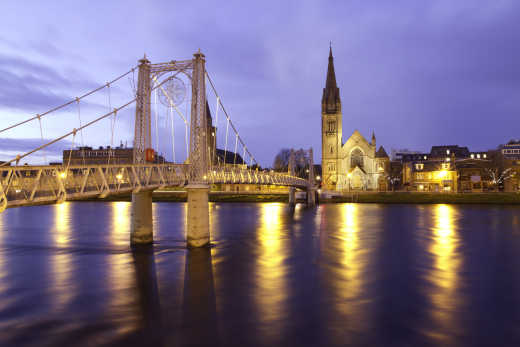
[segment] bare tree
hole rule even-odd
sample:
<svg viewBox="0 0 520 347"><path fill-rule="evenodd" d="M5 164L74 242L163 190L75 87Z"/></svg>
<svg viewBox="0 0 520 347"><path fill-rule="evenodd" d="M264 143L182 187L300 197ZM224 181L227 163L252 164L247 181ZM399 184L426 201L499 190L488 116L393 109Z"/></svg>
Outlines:
<svg viewBox="0 0 520 347"><path fill-rule="evenodd" d="M299 149L294 152L295 160L295 172L297 176L301 177L305 177L307 174L306 170L309 168L309 160L308 151L303 149ZM285 148L280 150L276 156L273 164L273 168L275 171L284 172L288 171L288 167L290 154L290 149Z"/></svg>
<svg viewBox="0 0 520 347"><path fill-rule="evenodd" d="M491 183L496 187L500 186L501 185L507 180L512 177L514 173L511 168L502 169L500 168L487 168L486 171L488 175L489 175L491 179Z"/></svg>

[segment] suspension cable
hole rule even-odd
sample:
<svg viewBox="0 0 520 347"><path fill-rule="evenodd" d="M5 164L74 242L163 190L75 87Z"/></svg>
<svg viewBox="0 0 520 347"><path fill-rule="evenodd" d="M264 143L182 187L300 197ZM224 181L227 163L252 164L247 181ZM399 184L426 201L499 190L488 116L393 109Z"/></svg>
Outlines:
<svg viewBox="0 0 520 347"><path fill-rule="evenodd" d="M155 90L154 93L154 100L155 126L156 144L157 152L158 154L160 150L159 147L159 140L158 121L158 115L157 94L157 90Z"/></svg>
<svg viewBox="0 0 520 347"><path fill-rule="evenodd" d="M217 92L212 80L209 75L207 71L206 72L206 77L207 77L214 94L217 98L218 102L231 126L233 131L237 134L238 134L238 132L230 118ZM249 151L249 150L245 149L250 157L257 163L257 162ZM238 135L240 143L244 146L245 146L245 144L240 136L241 135Z"/></svg>
<svg viewBox="0 0 520 347"><path fill-rule="evenodd" d="M21 155L19 155L14 159L4 162L0 166L6 166L10 164L15 161L18 161L23 158L35 152L43 149L71 135L76 133L76 132L85 128L97 122L110 116L114 113L126 107L136 101L136 99L133 99L125 104L102 116L101 116L94 120L87 123L80 128L76 129L76 128L69 132L49 142Z"/></svg>
<svg viewBox="0 0 520 347"><path fill-rule="evenodd" d="M61 105L53 108L45 112L12 125L0 130L0 133L9 130L18 126L29 122L47 115L67 106L77 101L77 99L82 99L93 94L102 89L106 87L106 84L86 93L79 97ZM120 79L124 77L135 70L136 66L127 72L119 76L107 84L112 84L116 82Z"/></svg>
<svg viewBox="0 0 520 347"><path fill-rule="evenodd" d="M44 142L43 133L41 117L38 114L38 118L39 124L40 132L42 143L43 144ZM41 152L43 153L44 165L47 161L47 160L46 156L45 151Z"/></svg>
<svg viewBox="0 0 520 347"><path fill-rule="evenodd" d="M173 111L173 107L170 106L169 110L170 112L171 124L172 142L172 150L173 162L175 163L176 160L175 155L175 145L174 126L174 120Z"/></svg>
<svg viewBox="0 0 520 347"><path fill-rule="evenodd" d="M236 165L237 148L238 140L238 134L234 134L236 135L234 152L234 158L233 165Z"/></svg>

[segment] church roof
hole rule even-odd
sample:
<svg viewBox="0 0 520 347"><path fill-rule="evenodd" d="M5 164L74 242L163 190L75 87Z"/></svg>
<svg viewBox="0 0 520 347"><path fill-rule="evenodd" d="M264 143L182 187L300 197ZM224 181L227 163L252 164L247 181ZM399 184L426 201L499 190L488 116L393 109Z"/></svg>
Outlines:
<svg viewBox="0 0 520 347"><path fill-rule="evenodd" d="M328 62L328 68L327 72L326 85L323 90L322 103L323 112L332 114L336 113L340 111L340 102L339 89L337 86L335 74L332 50L330 46Z"/></svg>
<svg viewBox="0 0 520 347"><path fill-rule="evenodd" d="M377 152L376 153L375 157L378 158L389 158L389 157L386 152L383 146L380 146Z"/></svg>

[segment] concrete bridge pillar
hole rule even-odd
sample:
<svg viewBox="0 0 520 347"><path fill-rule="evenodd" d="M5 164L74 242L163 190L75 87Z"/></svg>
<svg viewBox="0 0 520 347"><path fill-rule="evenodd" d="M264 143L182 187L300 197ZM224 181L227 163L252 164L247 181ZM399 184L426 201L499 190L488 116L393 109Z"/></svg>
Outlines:
<svg viewBox="0 0 520 347"><path fill-rule="evenodd" d="M209 204L208 200L209 190L209 186L204 184L191 184L186 187L188 198L187 225L187 246L190 248L197 247L201 247L209 244L210 240L209 215Z"/></svg>
<svg viewBox="0 0 520 347"><path fill-rule="evenodd" d="M131 220L131 244L149 244L153 242L153 227L152 204L152 191L142 191L137 193L132 193Z"/></svg>
<svg viewBox="0 0 520 347"><path fill-rule="evenodd" d="M308 179L309 183L309 186L307 190L307 205L310 206L315 206L316 202L316 196L315 181L314 172L313 155L313 151L312 146L309 150L309 175Z"/></svg>
<svg viewBox="0 0 520 347"><path fill-rule="evenodd" d="M292 148L290 151L290 155L288 165L288 171L289 175L294 176L295 174L295 158L294 151ZM295 188L293 187L289 187L289 205L291 206L295 206L296 202L295 193Z"/></svg>
<svg viewBox="0 0 520 347"><path fill-rule="evenodd" d="M289 187L289 205L294 206L296 204L295 189L294 187Z"/></svg>
<svg viewBox="0 0 520 347"><path fill-rule="evenodd" d="M310 206L315 206L316 204L316 190L313 188L309 188L307 191L307 205Z"/></svg>

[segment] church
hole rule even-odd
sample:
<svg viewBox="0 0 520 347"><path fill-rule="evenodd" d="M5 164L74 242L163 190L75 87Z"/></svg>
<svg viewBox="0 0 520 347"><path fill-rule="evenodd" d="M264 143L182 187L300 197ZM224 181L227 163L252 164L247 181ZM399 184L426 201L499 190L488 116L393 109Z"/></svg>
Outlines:
<svg viewBox="0 0 520 347"><path fill-rule="evenodd" d="M384 191L388 188L387 176L389 169L389 158L384 148L380 146L376 151L376 140L374 132L370 141L366 140L358 130L354 130L351 136L343 143L342 109L339 90L337 86L332 53L332 48L330 48L326 84L323 90L322 105L322 189L326 191L336 191L340 192L369 190L376 191Z"/></svg>

